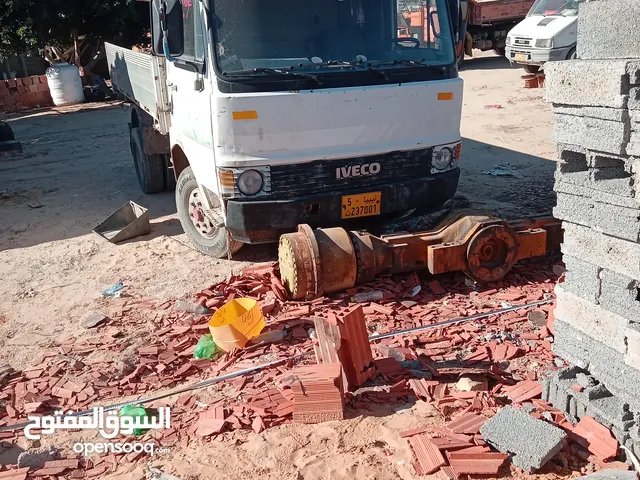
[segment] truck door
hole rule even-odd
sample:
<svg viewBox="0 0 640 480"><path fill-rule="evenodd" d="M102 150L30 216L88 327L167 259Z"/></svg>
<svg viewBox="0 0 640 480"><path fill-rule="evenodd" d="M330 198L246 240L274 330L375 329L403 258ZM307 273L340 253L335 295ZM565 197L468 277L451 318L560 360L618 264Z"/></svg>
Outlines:
<svg viewBox="0 0 640 480"><path fill-rule="evenodd" d="M214 76L213 69L206 63L207 51L206 32L201 2L197 0L181 0L184 23L184 53L168 65L168 80L172 109L172 125L170 133L173 141L177 142L183 150L200 183L213 191L217 191L213 147L211 116L211 107L212 87L211 80Z"/></svg>

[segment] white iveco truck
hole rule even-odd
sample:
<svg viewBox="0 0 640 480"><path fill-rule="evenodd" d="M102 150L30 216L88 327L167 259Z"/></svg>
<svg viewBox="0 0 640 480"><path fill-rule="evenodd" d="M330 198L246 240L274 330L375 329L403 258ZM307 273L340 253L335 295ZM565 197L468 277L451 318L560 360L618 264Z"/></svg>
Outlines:
<svg viewBox="0 0 640 480"><path fill-rule="evenodd" d="M435 210L455 194L459 178L460 130L463 83L456 68L456 51L462 50L467 12L467 0L426 0L428 39L398 38L398 10L396 0L152 0L152 56L107 44L107 53L113 86L135 104L130 121L130 142L139 182L145 194L176 188L177 211L186 234L200 251L216 256L227 256L245 243L271 243L303 222L314 226L357 225L414 211Z"/></svg>
<svg viewBox="0 0 640 480"><path fill-rule="evenodd" d="M521 64L529 73L537 73L546 62L576 59L578 16L579 4L584 0L537 0L532 7L526 18L512 29L508 34L505 55L510 62Z"/></svg>

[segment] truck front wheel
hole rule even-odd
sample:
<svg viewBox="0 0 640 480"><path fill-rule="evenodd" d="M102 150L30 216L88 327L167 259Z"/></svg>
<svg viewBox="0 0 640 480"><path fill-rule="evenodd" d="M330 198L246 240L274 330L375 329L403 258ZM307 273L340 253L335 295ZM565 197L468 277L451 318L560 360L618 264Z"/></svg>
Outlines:
<svg viewBox="0 0 640 480"><path fill-rule="evenodd" d="M165 163L160 155L145 155L142 131L141 127L134 127L130 129L130 145L139 184L142 190L146 194L152 194L162 192L165 188Z"/></svg>
<svg viewBox="0 0 640 480"><path fill-rule="evenodd" d="M538 73L541 67L538 65L534 65L524 64L523 67L527 73L533 74Z"/></svg>
<svg viewBox="0 0 640 480"><path fill-rule="evenodd" d="M238 251L244 244L230 238L225 226L223 213L217 197L211 199L218 204L212 206L214 211L207 211L201 197L202 193L194 176L191 167L187 167L180 174L176 188L176 206L179 219L187 236L196 249L205 254L218 258L223 258Z"/></svg>

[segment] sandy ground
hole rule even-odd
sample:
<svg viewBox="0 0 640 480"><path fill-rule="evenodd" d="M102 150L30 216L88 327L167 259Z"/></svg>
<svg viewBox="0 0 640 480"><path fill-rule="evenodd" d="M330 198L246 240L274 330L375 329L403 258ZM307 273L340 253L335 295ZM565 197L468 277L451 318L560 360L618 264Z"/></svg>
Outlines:
<svg viewBox="0 0 640 480"><path fill-rule="evenodd" d="M82 334L81 322L88 312L105 306L100 291L115 282L124 281L130 294L159 301L185 297L254 262L275 258L275 246L245 246L234 261L219 260L203 256L190 247L175 214L173 194L148 196L140 194L130 154L127 126L129 113L119 105L113 104L32 113L8 119L25 151L23 158L0 162L0 363L20 368L28 365L53 342ZM486 56L466 62L461 75L466 82L462 130L464 141L460 194L466 196L474 206L494 211L507 218L549 212L555 201L552 190L555 149L551 139L552 113L542 101L542 89L524 90L521 69L511 68L503 57ZM222 473L228 478L243 478L248 474L266 479L303 478L413 478L405 465L410 457L406 442L399 446L396 431L437 421L425 405L400 414L392 412L315 427L290 425L238 440L176 453L153 462L186 478L213 478ZM130 199L150 209L152 234L115 246L92 233L92 228ZM504 163L511 164L523 178L489 176L482 173ZM141 469L120 473L119 478L140 478Z"/></svg>

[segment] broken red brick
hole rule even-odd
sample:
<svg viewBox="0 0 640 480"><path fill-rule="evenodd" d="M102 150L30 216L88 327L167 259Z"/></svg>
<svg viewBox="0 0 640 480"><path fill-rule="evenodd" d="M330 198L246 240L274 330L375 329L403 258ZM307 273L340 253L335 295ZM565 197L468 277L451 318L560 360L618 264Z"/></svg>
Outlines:
<svg viewBox="0 0 640 480"><path fill-rule="evenodd" d="M480 428L487 420L487 418L483 416L474 414L468 415L463 415L452 421L447 424L448 429L455 433L476 434L480 432Z"/></svg>
<svg viewBox="0 0 640 480"><path fill-rule="evenodd" d="M215 434L220 433L224 427L226 420L221 420L209 418L203 418L201 417L198 421L197 426L196 435L203 437L206 437Z"/></svg>
<svg viewBox="0 0 640 480"><path fill-rule="evenodd" d="M409 443L413 450L422 475L427 475L433 473L438 470L441 466L446 465L446 462L438 447L424 434L420 434L409 437Z"/></svg>
<svg viewBox="0 0 640 480"><path fill-rule="evenodd" d="M541 395L542 391L542 385L535 381L528 380L519 383L512 387L503 388L509 398L515 402L521 403L535 398Z"/></svg>
<svg viewBox="0 0 640 480"><path fill-rule="evenodd" d="M254 419L252 423L252 427L253 431L257 434L261 433L265 428L265 426L261 416L257 415Z"/></svg>
<svg viewBox="0 0 640 480"><path fill-rule="evenodd" d="M416 435L424 433L426 433L430 430L427 426L423 428L418 428L406 431L399 433L399 437L402 438L407 438Z"/></svg>
<svg viewBox="0 0 640 480"><path fill-rule="evenodd" d="M342 420L344 416L344 396L342 372L340 363L333 363L298 367L291 372L295 380L292 385L294 396L293 418L295 422L304 423L316 423L334 420Z"/></svg>
<svg viewBox="0 0 640 480"><path fill-rule="evenodd" d="M506 459L508 458L508 454L496 453L461 453L453 452L447 454L448 459L452 469L458 475L466 474L483 475L497 475L500 468Z"/></svg>
<svg viewBox="0 0 640 480"><path fill-rule="evenodd" d="M53 387L52 390L52 395L57 397L69 399L73 397L73 392L70 390L64 388L58 387Z"/></svg>
<svg viewBox="0 0 640 480"><path fill-rule="evenodd" d="M441 285L438 280L433 280L427 283L427 284L430 289L434 295L442 295L447 293Z"/></svg>
<svg viewBox="0 0 640 480"><path fill-rule="evenodd" d="M347 388L359 386L374 375L375 371L373 367L373 357L368 337L368 333L362 307L358 305L337 313L329 311L327 319L318 317L314 320L318 341L316 352L318 363L341 363Z"/></svg>
<svg viewBox="0 0 640 480"><path fill-rule="evenodd" d="M591 417L585 415L573 429L571 437L578 443L587 449L601 460L605 461L614 458L617 454L619 445L618 441L614 438L610 430L605 427Z"/></svg>
<svg viewBox="0 0 640 480"><path fill-rule="evenodd" d="M157 355L159 351L158 347L156 346L150 346L148 347L143 347L138 349L139 356L140 355Z"/></svg>

